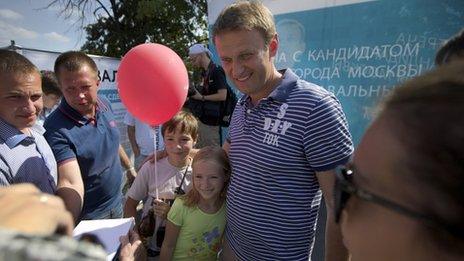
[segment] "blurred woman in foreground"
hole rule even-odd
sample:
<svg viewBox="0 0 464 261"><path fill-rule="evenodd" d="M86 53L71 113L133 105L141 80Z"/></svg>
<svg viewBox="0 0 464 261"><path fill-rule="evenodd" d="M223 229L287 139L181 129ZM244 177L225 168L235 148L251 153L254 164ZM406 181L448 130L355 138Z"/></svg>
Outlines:
<svg viewBox="0 0 464 261"><path fill-rule="evenodd" d="M341 225L344 241L354 260L464 260L464 63L455 63L414 79L393 90L391 94L383 104L378 116L367 131L355 153L352 164L338 170L335 191L335 209L337 218Z"/></svg>

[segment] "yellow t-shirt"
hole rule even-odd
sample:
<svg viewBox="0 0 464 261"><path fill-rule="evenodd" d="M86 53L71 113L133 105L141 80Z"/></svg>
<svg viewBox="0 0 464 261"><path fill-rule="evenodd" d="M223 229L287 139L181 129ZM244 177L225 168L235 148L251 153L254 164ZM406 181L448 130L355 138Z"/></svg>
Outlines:
<svg viewBox="0 0 464 261"><path fill-rule="evenodd" d="M182 198L177 198L168 214L167 219L177 226L181 227L174 252L173 256L173 260L216 260L217 254L221 247L221 243L222 235L224 231L226 222L225 215L225 203L215 214L206 214L197 207L190 208L185 206Z"/></svg>

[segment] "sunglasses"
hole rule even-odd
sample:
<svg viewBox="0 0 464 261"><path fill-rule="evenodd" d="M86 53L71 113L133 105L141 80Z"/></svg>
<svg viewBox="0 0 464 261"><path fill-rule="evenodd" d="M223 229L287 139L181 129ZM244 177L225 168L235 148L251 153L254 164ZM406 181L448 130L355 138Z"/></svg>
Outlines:
<svg viewBox="0 0 464 261"><path fill-rule="evenodd" d="M437 219L436 217L428 216L407 208L399 204L358 187L353 182L353 177L355 174L355 167L338 167L336 170L336 179L334 191L334 203L335 219L336 223L339 223L343 210L352 195L357 197L362 200L370 202L386 208L398 213L420 221L426 225L433 228L439 229L459 238L464 238L464 230L455 226L447 224L441 220Z"/></svg>

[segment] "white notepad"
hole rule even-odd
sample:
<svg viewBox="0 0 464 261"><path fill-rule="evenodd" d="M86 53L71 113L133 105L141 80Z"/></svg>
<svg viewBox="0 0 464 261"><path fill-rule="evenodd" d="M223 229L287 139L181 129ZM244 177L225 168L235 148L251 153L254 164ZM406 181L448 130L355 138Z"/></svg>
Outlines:
<svg viewBox="0 0 464 261"><path fill-rule="evenodd" d="M108 253L107 260L112 260L120 244L119 237L127 234L129 230L133 227L135 222L133 218L125 218L121 219L114 219L92 220L84 220L80 222L73 232L73 236L77 241L84 234L89 233L97 236L99 240L103 243L105 250Z"/></svg>

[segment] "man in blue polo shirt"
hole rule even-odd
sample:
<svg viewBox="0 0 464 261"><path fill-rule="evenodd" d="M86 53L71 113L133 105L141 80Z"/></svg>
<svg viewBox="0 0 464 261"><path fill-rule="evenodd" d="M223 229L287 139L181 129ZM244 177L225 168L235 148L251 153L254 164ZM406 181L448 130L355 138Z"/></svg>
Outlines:
<svg viewBox="0 0 464 261"><path fill-rule="evenodd" d="M346 120L340 104L333 94L318 86L299 79L290 69L279 71L275 68L273 61L278 49L279 42L271 12L258 1L240 1L224 9L217 19L213 27L213 38L225 72L239 90L245 94L239 101L232 116L229 138L224 147L228 151L233 170L227 197L227 214L226 241L223 251L225 260L308 260L314 240L314 228L321 199L321 191L324 196L328 211L326 235L326 260L347 260L347 252L342 242L339 228L334 222L332 210L332 193L335 176L333 171L336 166L347 162L353 150L351 139Z"/></svg>
<svg viewBox="0 0 464 261"><path fill-rule="evenodd" d="M57 194L63 198L67 208L73 215L75 219L93 219L116 218L122 217L122 198L121 185L123 177L120 160L120 155L126 168L135 176L134 170L119 143L119 132L109 103L106 99L97 96L97 89L100 84L97 73L98 69L94 61L84 53L71 51L60 55L55 62L54 69L64 98L58 107L47 119L44 125L46 129L45 136L51 147L57 160L59 179Z"/></svg>
<svg viewBox="0 0 464 261"><path fill-rule="evenodd" d="M54 194L56 189L57 175L56 162L50 147L42 135L44 130L41 126L35 125L38 116L43 106L42 98L41 79L38 69L27 59L16 52L5 50L0 50L0 187L20 183L32 183L44 192Z"/></svg>

